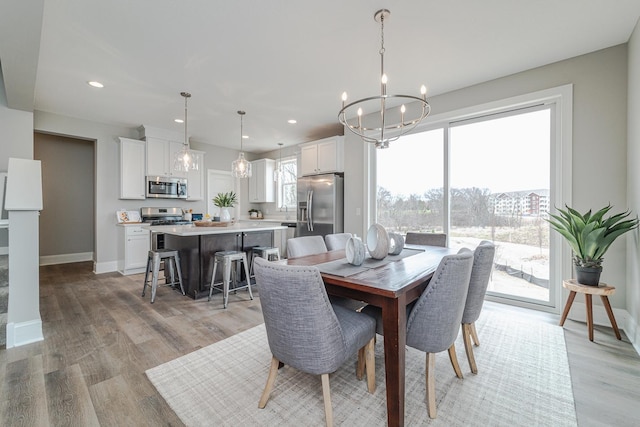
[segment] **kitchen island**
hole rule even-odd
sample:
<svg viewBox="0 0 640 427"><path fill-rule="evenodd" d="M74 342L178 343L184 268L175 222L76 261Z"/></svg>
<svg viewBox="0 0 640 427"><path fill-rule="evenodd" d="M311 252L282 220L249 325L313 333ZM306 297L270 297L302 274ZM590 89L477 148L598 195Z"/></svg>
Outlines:
<svg viewBox="0 0 640 427"><path fill-rule="evenodd" d="M211 256L217 251L240 250L247 252L247 258L250 262L250 253L252 246L274 246L274 232L287 229L285 227L273 224L251 222L230 225L226 227L197 227L192 225L180 226L152 226L148 228L153 232L164 233L164 247L179 250L182 277L185 293L190 297L196 299L208 296L212 270ZM216 282L221 281L220 268L216 274Z"/></svg>

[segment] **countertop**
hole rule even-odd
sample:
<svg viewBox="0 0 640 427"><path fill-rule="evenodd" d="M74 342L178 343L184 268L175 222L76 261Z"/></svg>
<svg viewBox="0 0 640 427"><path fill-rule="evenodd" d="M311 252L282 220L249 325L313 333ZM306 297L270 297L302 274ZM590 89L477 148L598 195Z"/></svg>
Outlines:
<svg viewBox="0 0 640 427"><path fill-rule="evenodd" d="M193 225L165 226L147 226L153 232L158 232L178 236L195 236L200 235L223 234L239 232L265 231L274 230L283 230L288 228L277 223L277 225L272 222L264 222L262 219L257 221L245 221L224 227L197 227Z"/></svg>

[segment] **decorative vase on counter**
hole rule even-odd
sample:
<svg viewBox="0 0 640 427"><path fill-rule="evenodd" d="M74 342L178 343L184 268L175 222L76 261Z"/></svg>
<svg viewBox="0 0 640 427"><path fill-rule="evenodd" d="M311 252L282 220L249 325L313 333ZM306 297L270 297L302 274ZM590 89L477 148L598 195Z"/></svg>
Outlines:
<svg viewBox="0 0 640 427"><path fill-rule="evenodd" d="M384 259L387 255L389 251L389 237L385 228L381 224L375 223L369 229L367 235L367 248L372 258L377 259Z"/></svg>
<svg viewBox="0 0 640 427"><path fill-rule="evenodd" d="M230 222L231 220L231 216L229 211L227 207L222 207L220 213L220 222Z"/></svg>

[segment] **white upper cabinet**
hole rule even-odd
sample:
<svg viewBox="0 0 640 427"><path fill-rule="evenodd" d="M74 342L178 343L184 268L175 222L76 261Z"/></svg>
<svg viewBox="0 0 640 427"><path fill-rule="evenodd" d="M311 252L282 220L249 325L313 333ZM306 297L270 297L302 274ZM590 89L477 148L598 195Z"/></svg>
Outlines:
<svg viewBox="0 0 640 427"><path fill-rule="evenodd" d="M249 179L249 203L270 203L275 202L275 183L273 178L275 167L275 160L269 159L261 159L252 162L252 175Z"/></svg>
<svg viewBox="0 0 640 427"><path fill-rule="evenodd" d="M205 153L200 151L191 150L196 157L199 165L199 170L189 170L187 174L187 201L196 201L205 199L204 188L204 177L205 173L204 156Z"/></svg>
<svg viewBox="0 0 640 427"><path fill-rule="evenodd" d="M120 199L145 199L145 149L146 145L144 141L136 140L125 138L119 138L120 146Z"/></svg>
<svg viewBox="0 0 640 427"><path fill-rule="evenodd" d="M183 178L187 178L187 172L175 171L173 168L173 159L175 154L182 149L183 143L152 137L146 137L147 148L146 155L146 159L147 175L152 176L162 176Z"/></svg>
<svg viewBox="0 0 640 427"><path fill-rule="evenodd" d="M343 137L338 136L307 143L300 144L300 165L298 169L300 171L299 175L303 176L344 171L344 160Z"/></svg>

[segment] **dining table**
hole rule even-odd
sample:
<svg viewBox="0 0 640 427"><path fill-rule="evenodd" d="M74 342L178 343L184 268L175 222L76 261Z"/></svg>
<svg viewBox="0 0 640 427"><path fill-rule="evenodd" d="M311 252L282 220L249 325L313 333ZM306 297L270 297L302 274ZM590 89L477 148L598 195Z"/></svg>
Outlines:
<svg viewBox="0 0 640 427"><path fill-rule="evenodd" d="M387 416L388 426L404 426L406 318L406 306L418 299L428 284L443 257L458 252L445 247L406 245L401 254L394 256L390 255L381 260L367 258L361 266L353 266L347 262L344 249L285 260L288 265L317 266L320 271L328 294L354 299L381 308L384 334L384 349Z"/></svg>

